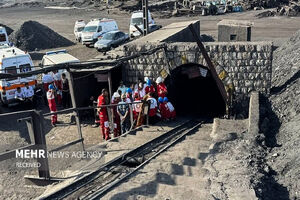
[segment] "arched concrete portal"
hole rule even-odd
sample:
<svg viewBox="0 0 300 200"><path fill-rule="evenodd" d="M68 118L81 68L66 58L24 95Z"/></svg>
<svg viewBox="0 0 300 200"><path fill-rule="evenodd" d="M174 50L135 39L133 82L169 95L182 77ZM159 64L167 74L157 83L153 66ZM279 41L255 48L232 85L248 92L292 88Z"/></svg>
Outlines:
<svg viewBox="0 0 300 200"><path fill-rule="evenodd" d="M212 77L210 72L208 68L202 65L190 63L179 66L172 70L170 75L166 78L165 82L168 88L168 96L174 105L176 109L179 114L193 114L203 116L208 116L212 117L224 115L226 110L226 106L224 101L218 88L216 83Z"/></svg>

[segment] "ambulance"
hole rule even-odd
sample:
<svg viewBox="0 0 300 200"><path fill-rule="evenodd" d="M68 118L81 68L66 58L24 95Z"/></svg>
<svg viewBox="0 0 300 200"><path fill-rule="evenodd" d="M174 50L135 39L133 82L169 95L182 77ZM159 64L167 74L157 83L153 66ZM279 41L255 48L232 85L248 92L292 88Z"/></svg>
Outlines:
<svg viewBox="0 0 300 200"><path fill-rule="evenodd" d="M10 44L9 43L8 36L5 28L1 26L0 27L0 45Z"/></svg>
<svg viewBox="0 0 300 200"><path fill-rule="evenodd" d="M0 73L16 74L20 74L34 70L32 60L29 54L15 47L11 47L7 45L0 45ZM16 103L15 98L15 93L17 88L19 87L23 88L26 82L30 86L34 87L36 83L36 77L35 75L24 78L20 78L0 79L0 99L3 105L8 105Z"/></svg>
<svg viewBox="0 0 300 200"><path fill-rule="evenodd" d="M112 19L102 18L104 19L93 19L88 23L86 25L82 31L81 37L82 43L82 44L87 46L87 47L94 44L96 42L103 36L103 34L108 32L118 30L118 26L116 21Z"/></svg>

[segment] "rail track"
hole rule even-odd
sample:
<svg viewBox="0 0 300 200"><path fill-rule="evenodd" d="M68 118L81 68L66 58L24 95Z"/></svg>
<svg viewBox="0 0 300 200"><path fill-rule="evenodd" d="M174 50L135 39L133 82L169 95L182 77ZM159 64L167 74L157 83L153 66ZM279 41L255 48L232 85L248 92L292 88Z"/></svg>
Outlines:
<svg viewBox="0 0 300 200"><path fill-rule="evenodd" d="M203 121L190 120L174 128L160 136L118 157L102 166L98 169L78 179L70 184L55 192L48 195L49 196L39 198L43 200L62 199L93 200L99 199L130 176L164 151L181 140L187 135L196 131L196 129L200 128Z"/></svg>

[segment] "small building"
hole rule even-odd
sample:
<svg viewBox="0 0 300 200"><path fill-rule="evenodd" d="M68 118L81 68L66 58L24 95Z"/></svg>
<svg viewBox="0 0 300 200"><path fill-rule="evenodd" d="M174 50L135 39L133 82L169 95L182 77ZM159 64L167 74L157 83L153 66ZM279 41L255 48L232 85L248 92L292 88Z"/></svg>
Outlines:
<svg viewBox="0 0 300 200"><path fill-rule="evenodd" d="M218 41L221 42L227 42L246 41L251 41L251 27L254 24L248 21L236 20L222 20L217 24L218 26Z"/></svg>

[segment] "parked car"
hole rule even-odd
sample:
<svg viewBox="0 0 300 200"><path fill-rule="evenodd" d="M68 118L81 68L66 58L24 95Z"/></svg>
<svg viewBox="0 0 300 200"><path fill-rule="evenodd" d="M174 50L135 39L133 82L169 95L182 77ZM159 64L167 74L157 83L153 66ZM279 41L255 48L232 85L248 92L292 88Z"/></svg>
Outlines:
<svg viewBox="0 0 300 200"><path fill-rule="evenodd" d="M82 44L88 46L89 46L95 43L98 39L102 37L104 33L106 33L110 31L113 31L118 30L118 26L115 20L111 19L107 19L103 18L105 19L94 19L89 22L85 27L82 32Z"/></svg>
<svg viewBox="0 0 300 200"><path fill-rule="evenodd" d="M99 51L107 51L118 46L128 40L129 40L129 35L126 33L119 31L111 31L109 32L104 34L102 38L97 41L94 45L95 48Z"/></svg>
<svg viewBox="0 0 300 200"><path fill-rule="evenodd" d="M85 23L83 20L77 20L75 23L74 29L74 33L76 41L81 42L82 34L82 32L86 24Z"/></svg>

